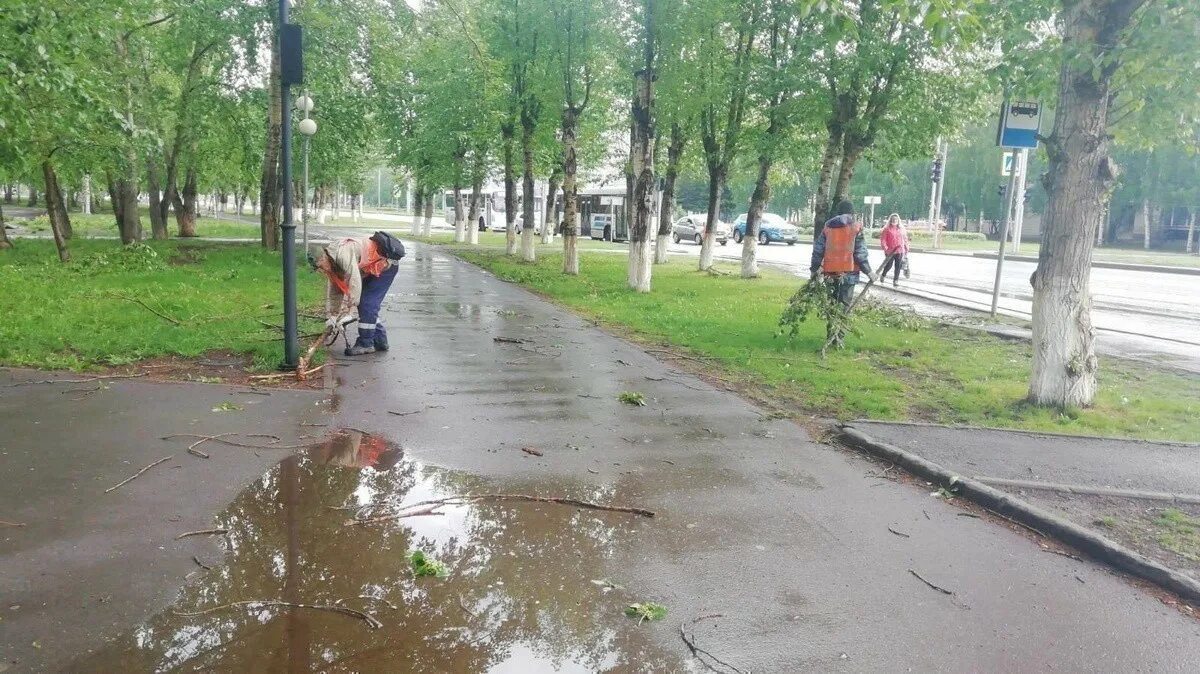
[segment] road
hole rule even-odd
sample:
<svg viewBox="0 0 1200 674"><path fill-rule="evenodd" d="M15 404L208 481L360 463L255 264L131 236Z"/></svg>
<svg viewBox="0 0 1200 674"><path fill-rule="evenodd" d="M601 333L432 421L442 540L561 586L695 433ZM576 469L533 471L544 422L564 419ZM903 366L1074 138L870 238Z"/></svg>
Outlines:
<svg viewBox="0 0 1200 674"><path fill-rule="evenodd" d="M1146 271L1094 268L1092 274L1093 321L1108 352L1138 358L1175 362L1186 369L1200 371L1200 311L1200 276ZM920 296L977 312L990 309L996 261L972 256L913 252L910 257L911 279L901 278L900 289L913 291ZM1036 266L1033 262L1008 260L1003 267L1000 305L1001 313L1027 320L1031 318L1032 294L1029 279ZM811 246L805 243L791 246L774 244L758 247L759 261L789 270L801 276L808 275ZM741 246L731 241L727 246L717 248L716 257L723 259L740 259ZM684 243L670 246L672 254L698 256L699 245ZM883 262L882 250L871 250L872 263L877 267ZM928 303L918 303L918 308L929 308Z"/></svg>

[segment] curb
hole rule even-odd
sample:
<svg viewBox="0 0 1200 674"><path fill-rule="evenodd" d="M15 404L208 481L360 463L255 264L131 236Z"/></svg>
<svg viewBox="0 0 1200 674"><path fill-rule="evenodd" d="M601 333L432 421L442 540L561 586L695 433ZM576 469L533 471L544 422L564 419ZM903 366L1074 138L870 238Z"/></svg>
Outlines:
<svg viewBox="0 0 1200 674"><path fill-rule="evenodd" d="M840 424L841 438L853 447L895 463L911 473L939 484L954 488L961 495L989 510L1034 528L1078 549L1096 560L1103 562L1193 601L1200 601L1200 582L1176 571L1170 569L1085 528L976 480L958 475L942 466L890 444L879 441L848 424Z"/></svg>

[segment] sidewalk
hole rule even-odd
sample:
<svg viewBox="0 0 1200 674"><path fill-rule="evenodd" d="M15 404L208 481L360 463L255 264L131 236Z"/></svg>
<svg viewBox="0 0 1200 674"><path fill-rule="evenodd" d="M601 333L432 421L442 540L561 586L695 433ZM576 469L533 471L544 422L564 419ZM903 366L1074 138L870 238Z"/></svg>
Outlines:
<svg viewBox="0 0 1200 674"><path fill-rule="evenodd" d="M1019 498L1187 576L1200 585L1200 445L1067 436L1041 433L964 427L950 427L918 423L890 423L859 420L851 425L876 441L892 445L963 476L971 478Z"/></svg>
<svg viewBox="0 0 1200 674"><path fill-rule="evenodd" d="M59 671L79 655L97 649L173 603L179 587L198 570L200 561L216 567L223 553L214 536L177 537L180 533L212 528L211 517L261 473L290 453L283 449L251 450L205 443L206 460L185 452L192 440L163 441L162 436L179 433L216 434L231 432L277 434L287 445L303 430L296 425L316 412L324 392L275 390L266 395L247 393L244 388L205 384L153 383L137 379L73 383L21 384L28 381L84 379L86 375L0 369L0 473L5 479L0 498L0 624L0 671L26 672ZM173 457L112 492L105 491L152 462L167 456ZM213 411L224 403L244 408L240 411Z"/></svg>
<svg viewBox="0 0 1200 674"><path fill-rule="evenodd" d="M217 519L230 541L225 559L191 578L173 605L165 592L104 625L122 635L89 654L46 640L46 648L73 649L72 670L345 671L686 671L699 668L680 637L680 625L696 645L745 671L1190 671L1200 656L1200 624L1101 565L1048 553L1023 530L968 516L880 463L814 441L802 427L766 414L723 387L682 372L553 305L424 245L414 244L400 268L384 317L393 350L340 363L331 412L320 423L353 430L355 441L333 461L287 460L235 496L225 487L198 509L233 499ZM466 502L429 515L354 526L347 520L396 512L396 506L459 494L522 494L652 510L654 518L540 502ZM368 612L382 627L335 610L229 607L237 602L287 598L294 602ZM445 578L413 578L407 556L418 549L447 566ZM160 443L137 444L140 453L102 475L101 485L163 452ZM665 605L666 620L641 623L624 615L625 607L642 601ZM38 437L38 426L21 426L22 443L81 444L76 436ZM4 637L34 653L38 632L12 629L6 612ZM169 472L151 472L127 486L148 489ZM621 392L642 393L644 408L618 402ZM244 481L262 469L256 464L221 478ZM131 425L112 425L116 439L135 433ZM210 493L205 475L189 488ZM270 420L254 411L238 421ZM32 401L46 409L53 395ZM178 418L161 424L177 432Z"/></svg>

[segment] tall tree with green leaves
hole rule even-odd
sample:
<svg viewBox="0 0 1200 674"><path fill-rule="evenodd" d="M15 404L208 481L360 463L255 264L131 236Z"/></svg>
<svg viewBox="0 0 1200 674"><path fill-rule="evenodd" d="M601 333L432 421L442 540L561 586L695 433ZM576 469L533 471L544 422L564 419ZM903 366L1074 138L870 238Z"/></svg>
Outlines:
<svg viewBox="0 0 1200 674"><path fill-rule="evenodd" d="M730 171L742 148L743 127L747 111L750 69L756 40L759 36L762 8L758 0L698 0L689 7L689 28L697 35L696 51L700 78L696 94L700 99L699 132L708 178L707 216L699 263L700 270L709 270L713 263L713 248L721 207L721 199Z"/></svg>
<svg viewBox="0 0 1200 674"><path fill-rule="evenodd" d="M1064 0L1053 6L1062 43L1053 129L1044 142L1050 164L1043 180L1048 196L1037 269L1031 279L1033 290L1033 354L1029 398L1036 404L1065 408L1090 405L1096 393L1097 358L1095 354L1089 283L1093 247L1106 201L1120 171L1109 150L1116 126L1144 121L1143 131L1171 140L1196 136L1197 101L1193 74L1200 52L1195 36L1200 29L1200 14L1193 3L1180 0ZM1165 120L1154 98L1172 91Z"/></svg>

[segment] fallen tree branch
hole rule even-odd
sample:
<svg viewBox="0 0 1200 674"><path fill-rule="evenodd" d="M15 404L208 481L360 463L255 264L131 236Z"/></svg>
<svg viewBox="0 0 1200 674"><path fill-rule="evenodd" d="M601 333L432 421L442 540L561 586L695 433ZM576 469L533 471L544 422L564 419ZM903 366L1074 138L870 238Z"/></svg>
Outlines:
<svg viewBox="0 0 1200 674"><path fill-rule="evenodd" d="M214 439L229 435L233 435L235 433L223 433L221 434L209 437L204 437L190 445L186 450L190 453L205 459L209 459L210 455L197 449L199 445Z"/></svg>
<svg viewBox="0 0 1200 674"><path fill-rule="evenodd" d="M188 537L203 535L223 535L228 533L228 529L218 528L212 529L200 530L184 532L174 538L176 541Z"/></svg>
<svg viewBox="0 0 1200 674"><path fill-rule="evenodd" d="M931 588L946 595L953 595L954 592L939 586L929 581L913 570L909 569L909 573L920 580Z"/></svg>
<svg viewBox="0 0 1200 674"><path fill-rule="evenodd" d="M105 490L105 493L109 493L119 488L137 478L150 469L166 461L173 459L175 455L170 455L159 459L156 461L144 467L133 475Z"/></svg>
<svg viewBox="0 0 1200 674"><path fill-rule="evenodd" d="M159 317L164 319L177 326L182 325L181 321L157 310L153 308L140 299L119 293L114 292L110 292L109 295L117 298L137 304Z"/></svg>
<svg viewBox="0 0 1200 674"><path fill-rule="evenodd" d="M461 495L429 500L401 506L403 512L371 518L363 518L351 520L354 524L370 524L388 521L399 518L413 516L411 509L421 506L437 506L460 505L470 502L486 500L505 501L520 501L553 503L595 510L627 513L650 518L655 517L655 512L642 508L606 505L565 497L545 497L521 494L492 493L475 495ZM371 504L358 508L359 512L369 512L372 508Z"/></svg>
<svg viewBox="0 0 1200 674"><path fill-rule="evenodd" d="M292 445L285 445L271 444L263 445L246 443L242 443L224 438L223 436L232 435L239 435L236 433L226 433L217 435L187 434L175 434L161 437L162 440L169 440L179 438L200 438L206 441L211 441L232 446L253 449L300 449L309 447L317 443L312 443Z"/></svg>
<svg viewBox="0 0 1200 674"><path fill-rule="evenodd" d="M210 570L213 568L200 560L198 556L193 556L192 558L194 562L204 570Z"/></svg>
<svg viewBox="0 0 1200 674"><path fill-rule="evenodd" d="M142 377L147 376L150 372L141 372L141 373L118 375L104 375L79 379L53 379L19 382L7 384L4 387L15 387L29 385L58 384L73 384L94 382L109 379L125 379Z"/></svg>
<svg viewBox="0 0 1200 674"><path fill-rule="evenodd" d="M721 614L713 614L695 618L689 623L681 623L680 628L680 635L693 657L700 661L708 670L724 674L723 671L704 659L706 657L735 674L747 674L747 673L733 665L724 661L696 644L694 634L689 638L686 632L686 626L689 624L693 625L707 618L721 617Z"/></svg>
<svg viewBox="0 0 1200 674"><path fill-rule="evenodd" d="M25 523L13 522L6 521L4 520L0 520L0 526L15 527L25 527L26 525Z"/></svg>
<svg viewBox="0 0 1200 674"><path fill-rule="evenodd" d="M339 613L362 620L372 629L377 629L383 626L381 622L373 616L364 612L340 606L307 604L275 600L247 600L233 602L195 612L188 612L174 611L175 615L187 617L201 616L230 608L242 606L268 606L296 608L325 611Z"/></svg>
<svg viewBox="0 0 1200 674"><path fill-rule="evenodd" d="M367 519L349 519L344 522L342 526L356 526L370 524L404 518L422 516L445 515L437 510L445 504L435 504L419 510L408 511L396 514Z"/></svg>

